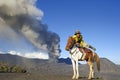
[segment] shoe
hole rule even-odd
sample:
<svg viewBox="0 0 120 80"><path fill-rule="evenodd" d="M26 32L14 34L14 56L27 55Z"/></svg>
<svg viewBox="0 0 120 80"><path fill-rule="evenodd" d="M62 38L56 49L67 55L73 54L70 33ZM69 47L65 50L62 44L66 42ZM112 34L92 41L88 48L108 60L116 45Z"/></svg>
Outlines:
<svg viewBox="0 0 120 80"><path fill-rule="evenodd" d="M93 48L94 51L96 51L96 48Z"/></svg>

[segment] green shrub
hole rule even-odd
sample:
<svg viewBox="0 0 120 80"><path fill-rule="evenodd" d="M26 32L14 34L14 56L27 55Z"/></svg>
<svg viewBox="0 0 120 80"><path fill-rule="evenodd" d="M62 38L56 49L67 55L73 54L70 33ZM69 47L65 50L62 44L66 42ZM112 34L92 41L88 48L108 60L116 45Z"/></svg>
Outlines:
<svg viewBox="0 0 120 80"><path fill-rule="evenodd" d="M6 73L10 72L15 73L26 73L27 71L20 66L14 65L11 67L10 68L6 62L0 62L0 73Z"/></svg>
<svg viewBox="0 0 120 80"><path fill-rule="evenodd" d="M14 67L13 65L10 69L10 72L17 73L15 72L20 73L25 73L26 71L26 70L19 66L14 65Z"/></svg>
<svg viewBox="0 0 120 80"><path fill-rule="evenodd" d="M3 62L1 63L0 64L0 72L9 72L9 67L7 63Z"/></svg>

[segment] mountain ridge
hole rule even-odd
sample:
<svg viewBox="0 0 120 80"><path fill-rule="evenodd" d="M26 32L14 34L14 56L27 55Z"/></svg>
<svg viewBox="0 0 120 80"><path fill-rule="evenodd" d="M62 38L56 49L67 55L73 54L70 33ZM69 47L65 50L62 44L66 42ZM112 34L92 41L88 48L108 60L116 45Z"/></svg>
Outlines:
<svg viewBox="0 0 120 80"><path fill-rule="evenodd" d="M50 62L49 60L37 59L34 58L34 59L22 57L17 55L12 55L8 53L6 54L0 54L0 62L4 61L2 62L7 62L10 66L13 65L19 65L24 67L28 69L29 70L32 68L36 68L37 66L37 69L41 69L40 68L44 70L44 69L46 70L47 68L51 68L50 69L56 66L56 68L59 67L63 66L61 67L65 68L65 67L67 68L72 66L71 60L68 56L68 58L60 58L55 62ZM101 72L113 72L120 71L120 66L118 65L117 65L108 59L106 58L100 58ZM88 64L80 64L79 68L80 66L81 68L79 69L86 71L88 66L86 65ZM97 65L95 64L94 64L95 66ZM53 68L52 70L54 70Z"/></svg>

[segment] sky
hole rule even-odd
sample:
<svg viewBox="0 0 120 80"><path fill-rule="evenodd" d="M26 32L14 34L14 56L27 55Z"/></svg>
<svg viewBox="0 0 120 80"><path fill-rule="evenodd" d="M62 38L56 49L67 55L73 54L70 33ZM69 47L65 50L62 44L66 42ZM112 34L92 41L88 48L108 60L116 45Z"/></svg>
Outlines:
<svg viewBox="0 0 120 80"><path fill-rule="evenodd" d="M48 25L48 30L52 31L56 33L60 36L60 42L61 54L60 58L65 58L69 57L69 52L64 50L67 42L68 36L72 36L74 34L75 30L80 30L81 34L82 33L84 41L90 44L96 48L97 49L96 52L100 57L104 57L107 58L117 64L120 64L120 57L119 59L120 53L120 35L119 37L120 31L120 4L119 6L120 0L37 0L36 6L41 10L42 10L44 15L42 18L42 23Z"/></svg>

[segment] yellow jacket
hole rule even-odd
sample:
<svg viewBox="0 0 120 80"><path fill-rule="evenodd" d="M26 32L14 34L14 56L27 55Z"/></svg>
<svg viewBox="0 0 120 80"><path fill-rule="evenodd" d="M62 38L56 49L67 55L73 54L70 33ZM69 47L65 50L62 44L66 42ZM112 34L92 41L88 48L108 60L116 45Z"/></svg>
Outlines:
<svg viewBox="0 0 120 80"><path fill-rule="evenodd" d="M80 38L79 36L78 38L76 35L73 35L72 38L74 38L76 43L80 43L80 46L83 47L84 41L81 34Z"/></svg>

